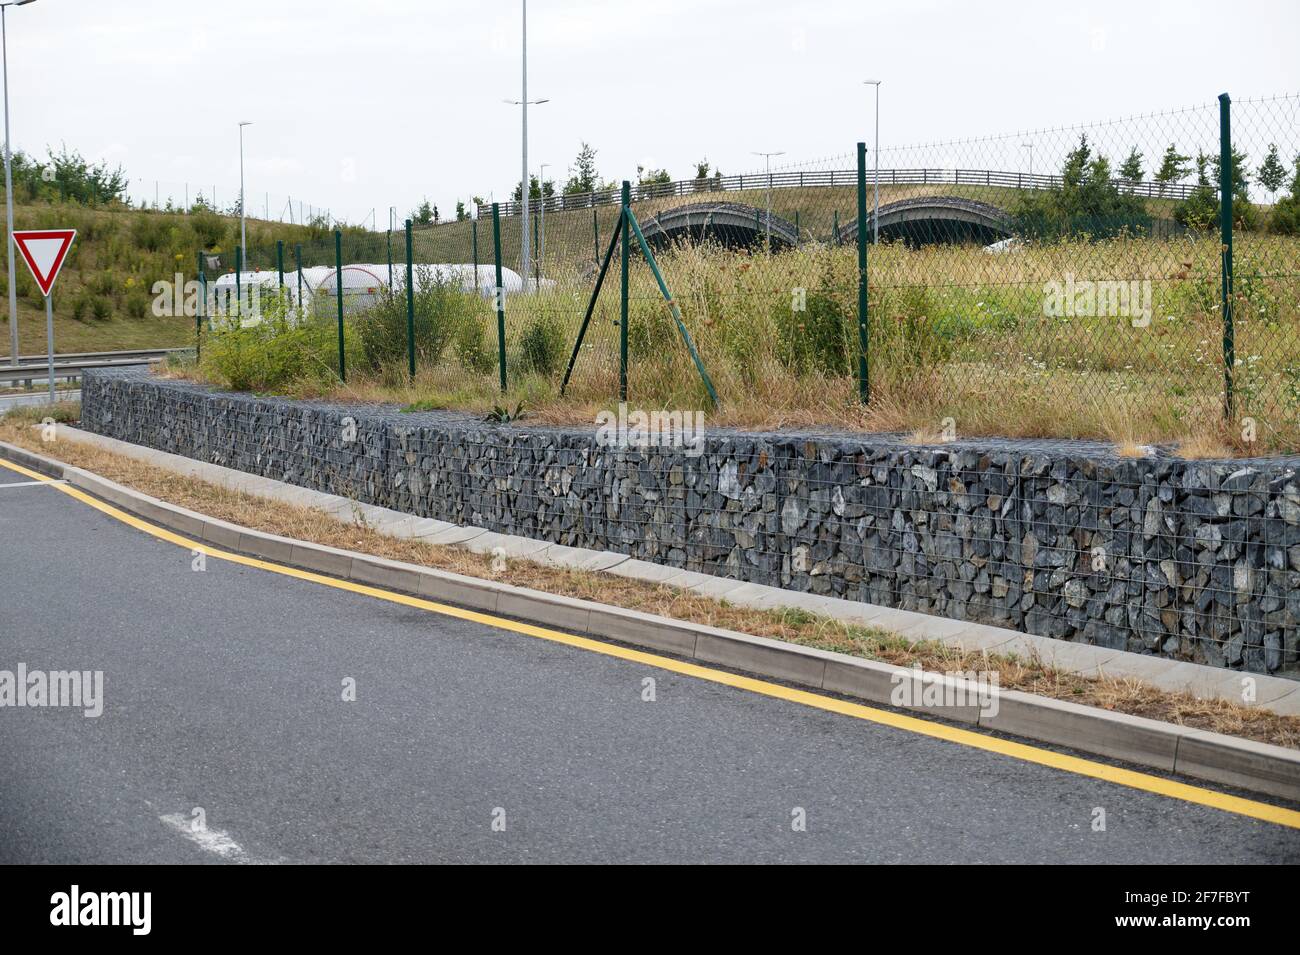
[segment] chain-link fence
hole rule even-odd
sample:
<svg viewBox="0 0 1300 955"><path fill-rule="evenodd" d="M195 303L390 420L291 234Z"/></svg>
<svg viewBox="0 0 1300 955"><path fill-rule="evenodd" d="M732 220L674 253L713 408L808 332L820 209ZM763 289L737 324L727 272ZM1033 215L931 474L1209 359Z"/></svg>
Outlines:
<svg viewBox="0 0 1300 955"><path fill-rule="evenodd" d="M315 342L338 353L317 358L358 387L390 388L430 405L458 406L506 391L513 401L607 404L623 395L646 407L721 407L737 424L838 423L889 430L1044 437L1096 436L1224 441L1238 450L1300 448L1300 95L1230 103L1226 101L1112 122L878 150L871 144L819 162L781 165L742 177L708 173L679 182L649 181L609 190L479 207L469 219L392 232L341 231L301 247L237 250L234 257L203 256L209 336L230 325L230 303L273 289L289 325L338 326Z"/></svg>

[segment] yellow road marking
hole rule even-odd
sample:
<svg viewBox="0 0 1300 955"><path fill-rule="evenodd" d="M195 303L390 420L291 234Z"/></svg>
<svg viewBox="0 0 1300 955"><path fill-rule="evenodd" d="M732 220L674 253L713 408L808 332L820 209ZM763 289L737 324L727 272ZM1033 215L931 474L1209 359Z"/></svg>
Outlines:
<svg viewBox="0 0 1300 955"><path fill-rule="evenodd" d="M154 537L226 561L548 641L815 708L1064 771L1300 830L1300 811L1293 810L1160 777L924 719L766 681L568 633L365 585L222 550L144 521L67 484L58 484L43 474L1 459L0 466L54 485L56 489L117 520Z"/></svg>

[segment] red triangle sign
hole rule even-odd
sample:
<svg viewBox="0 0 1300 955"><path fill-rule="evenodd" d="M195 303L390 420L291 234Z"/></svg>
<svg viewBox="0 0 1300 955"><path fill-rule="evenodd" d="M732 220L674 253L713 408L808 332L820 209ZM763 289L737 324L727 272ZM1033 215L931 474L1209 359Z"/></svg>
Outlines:
<svg viewBox="0 0 1300 955"><path fill-rule="evenodd" d="M13 239L44 296L48 297L76 233L74 229L57 230L25 230L12 232Z"/></svg>

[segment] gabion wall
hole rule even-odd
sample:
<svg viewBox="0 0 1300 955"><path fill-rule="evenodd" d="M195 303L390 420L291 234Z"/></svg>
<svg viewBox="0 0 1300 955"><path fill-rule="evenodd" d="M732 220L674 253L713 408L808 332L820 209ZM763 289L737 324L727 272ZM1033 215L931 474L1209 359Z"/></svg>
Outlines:
<svg viewBox="0 0 1300 955"><path fill-rule="evenodd" d="M414 514L570 545L613 551L675 567L1013 628L1044 636L1263 672L1296 669L1300 629L1300 458L1193 462L1162 455L1123 459L1099 443L978 440L919 448L894 439L834 434L708 432L699 449L606 446L591 429L492 425L462 414L353 407L221 393L135 371L88 371L83 384L83 427L93 432Z"/></svg>

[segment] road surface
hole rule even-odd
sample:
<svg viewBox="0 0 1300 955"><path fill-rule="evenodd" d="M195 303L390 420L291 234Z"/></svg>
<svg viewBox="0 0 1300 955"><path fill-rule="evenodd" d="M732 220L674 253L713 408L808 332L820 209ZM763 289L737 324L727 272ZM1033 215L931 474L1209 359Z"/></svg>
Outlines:
<svg viewBox="0 0 1300 955"><path fill-rule="evenodd" d="M1145 863L1300 862L1300 831L722 685L217 559L196 570L192 552L134 529L59 491L0 471L0 669L103 671L103 715L93 719L71 709L0 707L0 862L130 863L277 862L998 862ZM654 702L643 700L647 677L654 681ZM1105 812L1105 831L1093 831L1098 809ZM355 700L345 700L345 681L355 681Z"/></svg>

